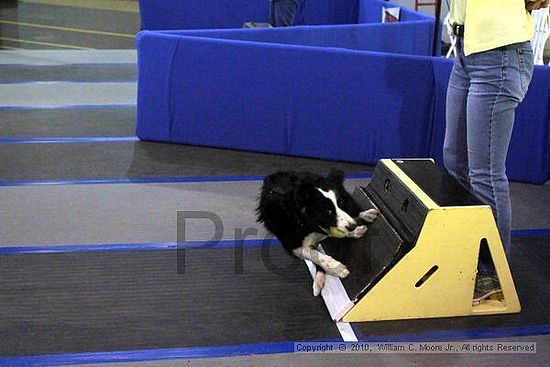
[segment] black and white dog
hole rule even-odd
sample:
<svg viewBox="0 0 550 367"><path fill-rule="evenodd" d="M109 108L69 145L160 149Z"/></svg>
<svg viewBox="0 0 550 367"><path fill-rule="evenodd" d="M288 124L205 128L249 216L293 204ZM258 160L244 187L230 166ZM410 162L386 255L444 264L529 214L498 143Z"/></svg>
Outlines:
<svg viewBox="0 0 550 367"><path fill-rule="evenodd" d="M267 176L264 180L257 209L257 220L276 236L288 253L302 259L311 261L317 266L313 284L313 292L315 296L319 295L325 283L326 273L343 278L350 273L345 265L331 257L317 250L318 243L328 237L343 237L360 238L367 232L366 222L372 222L378 217L379 213L375 208L361 212L358 205L343 186L344 178L343 172L334 170L326 177L307 172L278 172Z"/></svg>

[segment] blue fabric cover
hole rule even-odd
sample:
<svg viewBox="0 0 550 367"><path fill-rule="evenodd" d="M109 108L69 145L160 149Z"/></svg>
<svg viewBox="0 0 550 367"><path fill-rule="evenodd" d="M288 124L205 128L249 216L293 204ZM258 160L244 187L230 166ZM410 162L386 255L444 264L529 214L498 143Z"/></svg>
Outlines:
<svg viewBox="0 0 550 367"><path fill-rule="evenodd" d="M513 135L507 160L508 175L513 179L541 184L550 179L550 66L535 66L533 78L528 90L525 101L519 106L516 112L516 118Z"/></svg>
<svg viewBox="0 0 550 367"><path fill-rule="evenodd" d="M292 45L326 47L343 48L357 50L374 51L409 54L414 55L431 55L431 42L434 22L432 18L422 21L402 23L322 26L308 26L277 28L244 29L195 30L175 31L166 31L167 34L187 36L196 36L209 38L235 40Z"/></svg>
<svg viewBox="0 0 550 367"><path fill-rule="evenodd" d="M269 12L270 4L269 0L140 0L141 30L198 29L227 28L240 28L246 22L269 22ZM357 23L358 5L358 0L305 0L299 10L296 19L298 25L305 25L352 24Z"/></svg>
<svg viewBox="0 0 550 367"><path fill-rule="evenodd" d="M239 28L246 22L269 22L269 0L139 0L141 24L141 30L186 29L229 28Z"/></svg>
<svg viewBox="0 0 550 367"><path fill-rule="evenodd" d="M297 17L297 25L325 25L348 24L353 24L357 23L358 11L358 0L303 0L303 5L300 13Z"/></svg>
<svg viewBox="0 0 550 367"><path fill-rule="evenodd" d="M358 14L357 23L380 23L382 18L382 7L388 8L399 7L399 4L396 4L381 0L358 0ZM412 10L405 7L401 7L400 12L400 22L420 21L431 20L433 21L434 18Z"/></svg>
<svg viewBox="0 0 550 367"><path fill-rule="evenodd" d="M424 101L432 99L432 79L417 76L432 74L432 64L429 58L316 47L309 47L193 37L157 32L141 32L138 37L139 67L137 134L142 139L214 146L275 153L374 163L379 158L391 156L409 157L428 154L428 123L432 107Z"/></svg>

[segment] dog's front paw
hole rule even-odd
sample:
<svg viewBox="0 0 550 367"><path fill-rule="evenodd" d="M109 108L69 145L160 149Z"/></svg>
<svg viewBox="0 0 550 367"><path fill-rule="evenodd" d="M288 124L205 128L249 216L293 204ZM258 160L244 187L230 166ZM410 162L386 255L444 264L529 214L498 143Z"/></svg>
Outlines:
<svg viewBox="0 0 550 367"><path fill-rule="evenodd" d="M346 266L343 264L338 262L338 264L337 266L333 268L327 269L327 273L331 274L340 278L344 278L348 276L350 273Z"/></svg>
<svg viewBox="0 0 550 367"><path fill-rule="evenodd" d="M340 278L346 278L350 273L348 269L342 264L344 268L336 275Z"/></svg>
<svg viewBox="0 0 550 367"><path fill-rule="evenodd" d="M357 227L351 232L349 232L348 237L353 238L360 238L365 235L365 234L367 231L367 227L366 225L362 225Z"/></svg>
<svg viewBox="0 0 550 367"><path fill-rule="evenodd" d="M370 223L374 222L378 217L379 217L380 213L377 209L371 209L364 211L359 214L359 217Z"/></svg>
<svg viewBox="0 0 550 367"><path fill-rule="evenodd" d="M325 283L326 278L326 274L320 271L317 271L315 275L313 283L313 295L316 297L320 295Z"/></svg>
<svg viewBox="0 0 550 367"><path fill-rule="evenodd" d="M325 261L321 261L321 265L323 268L328 274L343 278L347 277L349 275L349 271L345 265L338 261L332 258L330 258Z"/></svg>

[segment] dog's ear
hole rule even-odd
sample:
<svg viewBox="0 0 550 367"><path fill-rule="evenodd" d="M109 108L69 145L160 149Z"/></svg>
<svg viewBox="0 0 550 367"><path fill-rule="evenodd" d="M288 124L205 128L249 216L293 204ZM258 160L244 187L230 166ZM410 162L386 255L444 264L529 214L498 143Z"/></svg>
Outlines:
<svg viewBox="0 0 550 367"><path fill-rule="evenodd" d="M332 169L329 174L327 179L333 182L338 185L339 185L343 184L344 180L344 172L341 170L336 169Z"/></svg>
<svg viewBox="0 0 550 367"><path fill-rule="evenodd" d="M300 215L304 215L307 214L308 208L312 201L316 193L316 189L314 185L310 184L302 184L296 192L294 199L295 202L298 207Z"/></svg>
<svg viewBox="0 0 550 367"><path fill-rule="evenodd" d="M296 192L296 196L295 198L297 202L301 204L304 203L310 202L313 197L315 193L315 186L311 184L302 184L298 189Z"/></svg>

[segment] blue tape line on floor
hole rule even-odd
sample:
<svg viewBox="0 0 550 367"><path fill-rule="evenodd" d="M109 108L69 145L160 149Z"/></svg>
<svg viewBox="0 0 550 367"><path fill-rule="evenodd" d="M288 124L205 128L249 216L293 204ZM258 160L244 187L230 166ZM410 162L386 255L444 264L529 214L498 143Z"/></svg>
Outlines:
<svg viewBox="0 0 550 367"><path fill-rule="evenodd" d="M0 110L34 110L45 109L49 110L54 109L83 109L96 108L100 109L109 108L136 108L136 103L130 104L101 104L79 105L73 105L69 104L65 105L49 105L43 106L39 105L33 106L24 106L26 105L18 106L0 106Z"/></svg>
<svg viewBox="0 0 550 367"><path fill-rule="evenodd" d="M106 78L102 80L96 79L69 80L61 80L63 81L55 80L47 80L35 81L13 80L6 80L0 81L0 84L19 84L17 85L26 84L32 84L55 83L72 83L76 84L83 83L129 83L136 82L138 79L112 79Z"/></svg>
<svg viewBox="0 0 550 367"><path fill-rule="evenodd" d="M112 251L136 251L167 250L176 249L179 245L175 242L160 242L158 243L137 243L115 244L71 244L67 245L23 246L8 246L0 247L0 254L46 253L73 252ZM271 246L278 245L279 241L274 238L267 238L265 239L251 239L240 241L233 240L205 241L191 241L181 244L179 248L207 248L211 247L220 248L227 248L239 246L251 247L258 246ZM535 229L533 230L523 230L513 231L513 236L515 236L514 232L522 234L517 237L546 235L550 234L550 229Z"/></svg>
<svg viewBox="0 0 550 367"><path fill-rule="evenodd" d="M115 142L132 142L139 141L139 138L134 136L125 136L123 137L66 137L44 138L0 138L0 144L38 144L61 143L92 143Z"/></svg>
<svg viewBox="0 0 550 367"><path fill-rule="evenodd" d="M103 179L88 179L66 180L54 180L32 181L0 181L0 186L35 186L58 185L76 185L99 184L131 184L154 183L186 183L209 182L228 182L251 181L261 181L266 176L222 176L218 177L208 176L203 177L165 177L143 178L125 178Z"/></svg>
<svg viewBox="0 0 550 367"><path fill-rule="evenodd" d="M170 360L175 359L218 358L263 354L292 353L294 350L294 342L281 342L279 343L269 343L229 346L197 347L165 349L156 349L129 351L106 352L73 354L53 355L36 356L30 357L16 357L0 358L0 365L4 367L28 367L51 366L74 364L88 364L123 362L132 362Z"/></svg>
<svg viewBox="0 0 550 367"><path fill-rule="evenodd" d="M382 336L378 335L363 335L357 326L353 327L359 341L372 342L398 342L443 341L464 340L511 337L526 336L545 335L550 334L550 325L546 324L544 325L526 325L511 327L504 327L458 330L439 331L420 333L402 334Z"/></svg>
<svg viewBox="0 0 550 367"><path fill-rule="evenodd" d="M550 228L543 228L539 229L532 229L516 230L512 230L512 237L518 237L539 236L546 236L550 235Z"/></svg>
<svg viewBox="0 0 550 367"><path fill-rule="evenodd" d="M210 182L228 182L251 181L262 181L266 176L254 175L249 176L206 176L184 177L161 177L139 178L124 178L102 179L85 179L63 180L49 180L27 181L0 181L0 186L25 186L60 185L74 185L97 184L130 184L153 183L187 183ZM370 179L373 174L351 174L346 176L347 179Z"/></svg>
<svg viewBox="0 0 550 367"><path fill-rule="evenodd" d="M99 68L109 67L124 66L137 67L136 62L130 62L132 61L124 62L96 62L98 63L90 62L72 62L68 62L48 63L39 64L41 63L26 63L22 62L14 63L0 63L0 68L6 68L27 67L31 68L42 67L48 68L57 67L73 67L73 68L81 66L93 66Z"/></svg>
<svg viewBox="0 0 550 367"><path fill-rule="evenodd" d="M0 255L13 254L52 253L92 252L117 251L147 251L185 249L210 248L220 248L249 247L272 246L279 245L279 241L273 238L265 238L267 239L231 240L207 241L195 241L183 242L179 244L175 242L155 243L106 244L85 244L63 245L31 246L12 246L0 247Z"/></svg>
<svg viewBox="0 0 550 367"><path fill-rule="evenodd" d="M88 364L154 361L181 359L214 358L233 357L263 354L294 353L294 342L276 342L274 343L266 343L230 346L218 346L140 350L69 354L0 358L0 365L4 367L30 367L55 366L73 364ZM550 325L535 325L531 326L507 327L500 328L450 331L427 333L393 335L381 337L371 336L367 337L359 335L360 341L369 342L399 342L442 341L526 336L545 335L550 334Z"/></svg>

